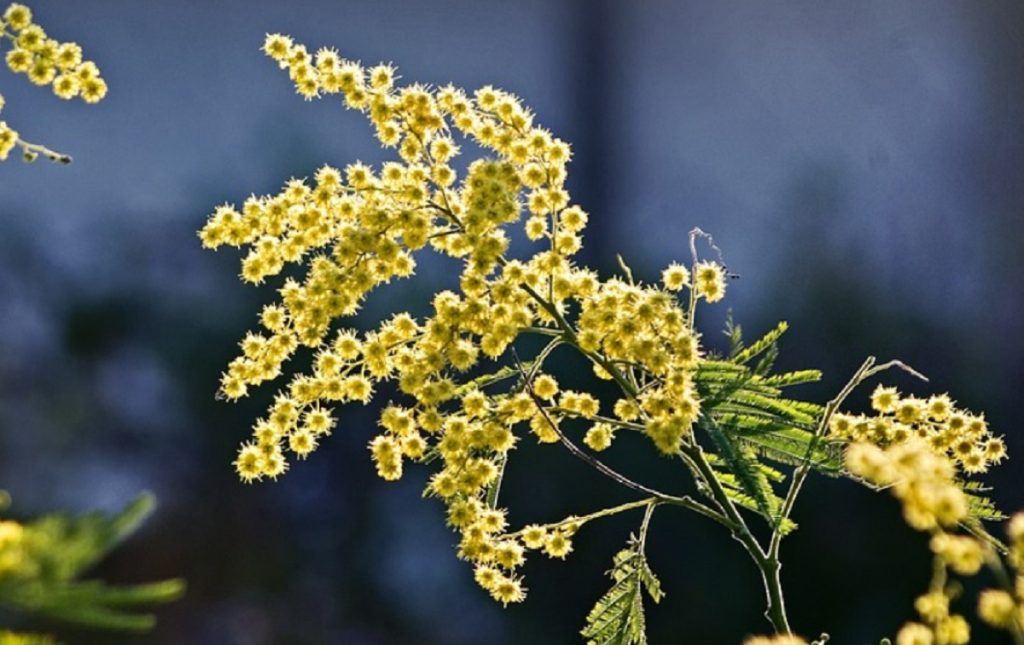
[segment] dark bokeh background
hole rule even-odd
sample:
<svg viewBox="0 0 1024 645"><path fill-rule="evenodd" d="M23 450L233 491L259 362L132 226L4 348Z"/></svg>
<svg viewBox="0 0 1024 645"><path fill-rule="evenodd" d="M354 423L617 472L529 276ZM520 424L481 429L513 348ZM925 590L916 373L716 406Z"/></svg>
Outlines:
<svg viewBox="0 0 1024 645"><path fill-rule="evenodd" d="M1024 378L1024 6L1018 0L971 2L455 2L33 1L38 18L55 37L78 40L100 65L112 91L99 106L64 103L4 71L0 85L9 102L3 117L28 137L74 154L72 166L0 164L0 481L25 515L53 508L117 508L141 488L156 491L163 505L150 525L97 572L117 582L183 574L191 584L186 599L160 611L159 629L141 640L75 633L72 642L237 643L570 643L605 583L601 575L639 517L588 526L567 563L534 558L526 568L530 599L503 611L473 585L470 568L456 561L439 503L419 499L426 469L416 468L398 485L376 480L364 446L373 431L373 412L345 409L336 436L276 485L242 486L230 470L236 447L273 392L272 385L234 407L213 400L219 374L271 292L238 283L236 253L203 253L194 234L214 205L272 191L323 164L382 158L362 118L330 100L307 103L294 95L285 75L258 51L265 31L283 31L312 46L335 45L351 58L395 61L406 79L477 87L489 82L522 95L545 125L575 145L571 184L577 200L592 213L585 260L609 272L619 251L648 279L684 252L686 232L696 224L714 234L738 280L731 284L728 304L752 335L786 318L793 328L783 345L783 367L821 367L827 379L802 393L819 401L831 395L868 353L906 359L969 408L984 410L1017 456L989 476L1004 509L1024 508L1019 400ZM896 503L842 482L814 480L795 512L801 528L784 550L792 621L807 636L829 629L837 643L874 643L912 616L912 597L926 586L929 568L923 537L902 526ZM666 509L654 518L650 555L669 595L648 617L653 643L733 643L766 627L755 569L716 525ZM550 520L626 497L563 453L524 444L509 472L506 494L515 522ZM417 306L449 269L439 264L426 275L370 300L365 325L395 306ZM652 452L639 447L615 461L665 488L686 486L669 463L646 467ZM701 320L708 344L719 344L723 305ZM978 626L978 642L1002 642Z"/></svg>

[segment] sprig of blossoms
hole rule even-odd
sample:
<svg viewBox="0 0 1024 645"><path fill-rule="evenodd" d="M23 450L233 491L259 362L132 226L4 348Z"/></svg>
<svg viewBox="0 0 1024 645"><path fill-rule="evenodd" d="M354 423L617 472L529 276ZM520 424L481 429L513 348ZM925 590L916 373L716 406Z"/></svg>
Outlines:
<svg viewBox="0 0 1024 645"><path fill-rule="evenodd" d="M932 535L930 545L942 570L968 575L979 569L987 551L977 538L955 532L961 524L984 536L976 520L979 501L967 493L961 475L980 473L1005 457L1005 444L988 430L983 417L958 409L947 395L916 399L882 387L873 395L874 417L837 413L850 392L869 377L902 362L876 364L872 356L826 407L783 398L781 388L818 379L816 370L769 374L783 324L746 348L737 325L730 328L732 351L728 357L706 356L693 323L697 303L722 300L729 276L723 263L700 259L695 248L699 228L690 235L692 263L668 265L657 284L638 283L623 262L623 277L602 278L576 261L588 217L564 188L571 148L535 122L516 96L489 86L470 93L454 86L396 85L396 70L389 64L366 67L327 48L312 52L285 35L271 34L263 45L305 99L339 94L346 106L367 116L382 147L397 150L397 158L376 168L357 162L340 169L324 165L311 179L292 179L277 193L217 207L199 234L205 248L242 247L241 280L257 285L288 270L278 289L279 301L266 307L222 376L218 394L233 401L282 374L284 364L304 346L313 354L311 369L290 378L240 449L234 465L244 483L282 476L292 459L306 459L335 428L334 408L351 402L367 404L384 385L398 393L379 413L379 431L367 444L378 475L387 480L400 480L409 462L438 464L424 492L444 502L448 524L458 535L457 554L473 565L476 582L502 604L522 601L527 593L519 571L531 549L561 560L572 552L574 535L591 520L644 507L643 536L658 504L682 505L724 525L760 568L776 636L751 642L800 643L787 622L779 577L779 541L795 526L789 515L810 469L838 472L896 492L909 524ZM562 446L597 470L647 497L587 514L515 529L499 501L502 475L513 450L523 439ZM460 263L458 288L435 293L425 317L398 312L364 333L343 326L376 287L415 273L416 254L427 247ZM596 459L624 432L646 437L659 454L679 459L709 504L657 491L623 476ZM642 624L641 586L657 601L661 590L645 562L632 564L588 617L587 636L607 633L606 612L616 612L614 641L641 642L631 625ZM923 620L902 630L900 643L966 643L966 621L948 611L949 590L942 579L916 605ZM546 361L564 346L586 357L596 378L615 382L623 395L607 410L591 392L562 384L546 370ZM787 475L758 461L762 453L783 464L796 464L784 498L772 486ZM753 511L770 523L771 537L762 545L738 509ZM547 342L530 360L521 361L512 343L526 334ZM707 454L693 433L697 423L716 444ZM512 258L509 249L514 235L522 235L527 254ZM459 164L463 146L485 155ZM847 445L845 467L836 464L835 446ZM636 595L623 609L622 593ZM642 561L642 548L629 555Z"/></svg>
<svg viewBox="0 0 1024 645"><path fill-rule="evenodd" d="M956 527L968 521L969 501L960 484L955 481L956 467L945 451L936 452L933 445L915 437L883 448L868 442L853 443L846 451L846 463L852 473L879 487L888 487L903 504L904 517L911 527L931 533L929 545L936 559L937 567L929 591L916 599L915 606L921 622L909 622L897 634L896 645L962 645L970 641L970 626L962 615L950 613L950 604L959 590L946 582L947 569L964 576L975 575L987 561L995 557L990 547L975 536L955 533ZM1005 592L993 591L982 597L979 613L990 618L1001 616L1000 603ZM892 393L882 390L882 395L888 396Z"/></svg>
<svg viewBox="0 0 1024 645"><path fill-rule="evenodd" d="M897 645L957 645L970 642L970 626L962 615L950 613L950 604L960 591L946 582L947 569L965 577L976 574L985 563L999 560L991 547L974 535L956 533L957 526L976 526L969 519L971 501L964 489L966 476L983 473L1006 457L1004 439L992 435L983 416L958 408L946 393L925 399L902 395L896 388L879 385L873 392L870 403L876 415L835 414L830 423L831 436L851 443L845 453L846 464L851 473L878 487L889 488L902 503L905 520L912 528L931 533L929 545L936 559L936 571L928 592L916 599L915 606L921 621L906 623L897 634ZM989 623L1013 630L1014 598L1003 590L989 590L979 598L979 614Z"/></svg>
<svg viewBox="0 0 1024 645"><path fill-rule="evenodd" d="M895 496L902 502L906 521L913 528L924 531L954 527L968 516L968 500L962 488L954 481L955 467L949 459L935 453L921 440L914 440L884 448L865 442L852 443L846 450L845 461L851 473L879 487L890 488Z"/></svg>
<svg viewBox="0 0 1024 645"><path fill-rule="evenodd" d="M303 98L340 94L346 105L367 115L382 146L397 149L399 158L374 169L361 163L319 169L312 182L294 178L276 195L250 198L239 208L229 204L217 208L199 234L205 247L249 247L241 268L241 279L256 284L281 273L288 264L305 265L305 277L284 279L279 302L263 309L260 329L242 340L242 351L223 374L220 393L230 400L245 396L252 387L279 376L285 363L301 345L314 349L313 371L295 376L253 428L253 438L241 447L234 466L244 482L277 477L288 469L288 453L304 459L334 427L333 406L350 402L367 403L381 382L393 381L410 402L385 406L380 416L381 431L368 446L380 477L400 479L404 462L440 458L441 469L430 480L427 493L446 502L449 524L460 533L459 556L476 564L476 580L502 603L521 601L525 592L516 573L526 549L541 549L556 559L569 554L576 521L506 533L506 511L495 505L496 486L508 455L526 431L542 443L559 442L560 424L580 420L591 423L584 442L597 452L608 447L620 427L645 433L662 453L674 454L701 409L691 378L700 355L698 336L675 293L688 285L675 267L667 271L664 288L613 279L603 281L591 270L574 264L588 217L564 189L570 146L533 123L533 115L515 96L488 86L470 94L453 86L395 85L395 69L387 64L367 68L324 48L313 54L284 35L268 35L263 50L286 70ZM434 297L431 314L422 321L400 312L371 332L331 331L338 319L354 315L374 287L415 273L415 253L427 246L462 263L459 292L443 291ZM591 359L598 378L630 379L640 394L615 404L612 416L600 417L598 402L590 393L565 389L542 370L545 357L560 344L571 344ZM521 334L538 334L552 341L530 366L530 393L521 380L503 391L495 387L516 377L510 368L472 378L505 354ZM692 299L719 300L724 292L724 268L714 262L696 265ZM520 222L524 237L540 245L526 259L509 259L510 225ZM457 139L473 143L491 156L469 162L461 179L454 163L462 148Z"/></svg>
<svg viewBox="0 0 1024 645"><path fill-rule="evenodd" d="M34 23L31 9L24 4L14 3L7 7L0 19L0 42L6 41L10 48L5 55L6 66L13 72L25 75L34 85L51 86L53 93L61 99L68 100L78 97L87 103L96 103L104 98L108 90L107 85L95 63L83 59L82 48L76 42L61 42L49 37L40 25ZM0 120L0 160L6 160L14 147L21 147L25 161L34 161L40 153L55 161L66 163L70 161L70 157L53 151L38 144L32 144L21 139L19 133L4 122ZM4 105L4 99L0 94L0 112Z"/></svg>
<svg viewBox="0 0 1024 645"><path fill-rule="evenodd" d="M881 447L903 444L913 440L923 441L937 454L950 457L965 474L985 473L991 465L1000 463L1006 456L1006 446L1003 438L992 436L984 417L958 408L948 394L932 396L926 399L903 395L895 388L879 385L871 396L871 404L876 414L872 416L866 415L836 414L831 418L830 431L833 437L850 441L866 441Z"/></svg>

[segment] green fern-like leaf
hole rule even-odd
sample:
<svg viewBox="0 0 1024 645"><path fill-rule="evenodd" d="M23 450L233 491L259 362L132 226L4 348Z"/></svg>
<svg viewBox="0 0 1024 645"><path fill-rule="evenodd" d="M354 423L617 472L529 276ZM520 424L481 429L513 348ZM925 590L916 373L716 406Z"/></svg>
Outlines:
<svg viewBox="0 0 1024 645"><path fill-rule="evenodd" d="M770 481L776 483L780 483L786 479L786 475L777 469L759 462L758 467L759 471Z"/></svg>
<svg viewBox="0 0 1024 645"><path fill-rule="evenodd" d="M745 509L756 513L760 512L756 501L751 497L732 487L727 486L724 490L727 497L737 505ZM782 535L787 535L798 528L798 524L789 518L785 518L780 524L780 528Z"/></svg>
<svg viewBox="0 0 1024 645"><path fill-rule="evenodd" d="M806 431L793 428L785 428L774 432L754 435L740 435L739 440L743 443L750 446L761 456L778 463L795 466L801 465L806 461L815 471L834 477L843 474L841 446L834 442L818 438L811 449L813 435Z"/></svg>
<svg viewBox="0 0 1024 645"><path fill-rule="evenodd" d="M737 442L722 429L715 420L706 415L702 415L699 421L700 426L708 433L716 447L718 456L722 463L735 478L738 489L745 495L754 501L755 510L770 521L775 519L781 501L772 489L767 477L761 470L756 454Z"/></svg>
<svg viewBox="0 0 1024 645"><path fill-rule="evenodd" d="M774 347L781 336L788 328L788 323L782 320L775 328L766 334L760 339L736 354L732 357L732 361L738 364L743 364L748 362Z"/></svg>
<svg viewBox="0 0 1024 645"><path fill-rule="evenodd" d="M612 586L597 602L587 616L586 625L580 632L593 645L646 645L645 620L643 597L644 590L656 604L664 595L659 581L649 566L643 553L641 544L635 539L631 539L629 545L615 556L612 569L609 573L613 580Z"/></svg>
<svg viewBox="0 0 1024 645"><path fill-rule="evenodd" d="M730 344L729 358L733 358L739 354L744 348L744 343L742 335L742 327L736 323L730 310L727 315L725 326L725 335L729 338Z"/></svg>
<svg viewBox="0 0 1024 645"><path fill-rule="evenodd" d="M996 507L993 501L983 495L979 494L978 490L987 490L983 487L979 487L972 489L972 487L964 486L965 492L967 497L969 513L970 517L977 520L1000 522L1006 520L1007 516Z"/></svg>
<svg viewBox="0 0 1024 645"><path fill-rule="evenodd" d="M764 412L775 416L783 420L795 422L804 425L814 425L817 421L815 417L805 412L805 408L797 402L779 398L774 398L750 392L736 392L730 400L731 404L746 407L753 411Z"/></svg>
<svg viewBox="0 0 1024 645"><path fill-rule="evenodd" d="M800 370L764 377L756 380L757 384L780 388L820 381L822 377L822 373L818 370Z"/></svg>
<svg viewBox="0 0 1024 645"><path fill-rule="evenodd" d="M783 389L820 380L822 374L816 370L804 370L775 374L770 374L779 350L776 343L789 326L782 322L756 342L745 347L737 325L727 323L726 332L730 339L731 350L728 359L709 358L701 361L694 377L694 383L701 401L702 413L698 423L714 444L713 467L735 503L760 515L773 525L778 522L781 502L771 485L785 480L785 474L763 462L795 466L807 463L815 470L835 477L843 472L840 450L834 443L815 437L824 410L821 406L784 397ZM781 528L787 532L796 527L788 519Z"/></svg>
<svg viewBox="0 0 1024 645"><path fill-rule="evenodd" d="M93 513L75 517L62 514L47 515L25 525L24 542L27 566L24 570L0 579L0 603L21 611L41 614L66 621L97 628L139 631L150 629L156 620L151 614L138 612L138 607L173 601L184 592L184 583L180 580L168 580L149 584L112 586L98 580L79 581L78 577L138 528L156 505L152 495L142 495L115 516Z"/></svg>
<svg viewBox="0 0 1024 645"><path fill-rule="evenodd" d="M779 431L789 428L797 428L811 433L815 430L817 424L802 420L798 421L768 410L754 408L741 402L737 401L720 404L711 410L710 415L728 430L745 435L753 435Z"/></svg>
<svg viewBox="0 0 1024 645"><path fill-rule="evenodd" d="M754 375L758 377L763 377L768 375L772 370L779 355L778 344L771 344L762 354L757 363L752 370Z"/></svg>

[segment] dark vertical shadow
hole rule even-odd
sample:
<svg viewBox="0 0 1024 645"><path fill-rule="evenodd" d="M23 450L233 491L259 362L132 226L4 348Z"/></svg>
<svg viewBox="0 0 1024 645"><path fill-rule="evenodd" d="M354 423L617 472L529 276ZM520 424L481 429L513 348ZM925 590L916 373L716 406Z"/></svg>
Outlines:
<svg viewBox="0 0 1024 645"><path fill-rule="evenodd" d="M567 59L575 68L569 72L572 85L571 99L574 104L571 113L576 115L577 122L572 129L575 135L573 160L570 169L570 186L576 201L592 214L592 225L587 228L584 247L578 259L582 263L594 265L607 264L616 251L609 247L608 231L611 227L598 223L607 221L615 214L608 212L611 206L610 157L614 152L614 137L611 119L609 80L614 63L613 57L612 8L610 0L573 0L571 7L573 46ZM628 11L628 7L620 6L615 11Z"/></svg>

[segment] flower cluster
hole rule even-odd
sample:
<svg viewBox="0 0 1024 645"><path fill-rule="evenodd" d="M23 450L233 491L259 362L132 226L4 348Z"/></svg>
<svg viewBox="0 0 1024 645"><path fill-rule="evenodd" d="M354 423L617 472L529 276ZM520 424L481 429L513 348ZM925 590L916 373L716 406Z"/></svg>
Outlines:
<svg viewBox="0 0 1024 645"><path fill-rule="evenodd" d="M623 422L644 421L643 429L661 452L671 455L678 450L683 435L690 431L701 407L693 387L692 376L700 354L698 339L677 299L671 293L651 287L641 287L612 278L582 301L578 325L578 346L586 352L598 352L609 361L626 366L627 375L638 380L639 395L634 399L622 399L615 407L616 418ZM594 369L601 378L611 378L598 362ZM665 284L669 289L677 284L672 275L668 275ZM599 426L594 442L605 435L604 426ZM675 270L671 266L665 273L670 274Z"/></svg>
<svg viewBox="0 0 1024 645"><path fill-rule="evenodd" d="M25 74L32 83L41 86L50 85L55 95L66 100L78 97L87 103L95 103L103 99L107 92L107 85L95 63L83 59L81 46L73 42L61 42L50 38L39 24L34 23L31 10L23 4L14 3L7 8L0 19L0 36L12 44L5 56L5 61L9 69L16 73ZM67 162L67 157L21 140L18 132L0 120L0 160L6 160L14 146L21 145L26 160L31 161L41 152L54 160ZM0 94L0 111L5 103Z"/></svg>
<svg viewBox="0 0 1024 645"><path fill-rule="evenodd" d="M67 100L77 97L88 103L98 102L106 95L107 86L94 62L83 60L81 47L75 42L60 42L48 37L42 27L32 22L32 14L27 6L15 3L7 8L0 23L4 36L12 40L13 46L4 57L8 66L14 73L23 73L36 85L51 85L55 95Z"/></svg>
<svg viewBox="0 0 1024 645"><path fill-rule="evenodd" d="M968 516L968 503L965 493L954 481L955 469L952 462L944 456L936 454L921 440L913 440L883 448L867 442L852 443L846 450L845 461L850 472L879 487L890 487L895 496L902 501L906 523L919 530L927 531L943 527L953 527Z"/></svg>
<svg viewBox="0 0 1024 645"><path fill-rule="evenodd" d="M904 517L911 527L932 533L929 545L940 567L929 592L916 599L915 606L922 622L907 623L897 635L897 645L961 645L970 641L970 626L962 615L950 613L950 600L956 595L956 588L945 584L945 572L947 568L958 574L968 576L977 574L988 556L988 547L974 536L954 534L955 527L968 519L969 501L961 486L955 482L956 466L945 453L936 453L933 446L917 437L901 443L894 443L883 449L869 442L854 443L846 450L846 462L850 472L879 487L891 487L894 494L903 503Z"/></svg>
<svg viewBox="0 0 1024 645"><path fill-rule="evenodd" d="M987 623L995 627L1007 630L1020 637L1024 637L1024 511L1013 516L1006 527L1009 540L1009 564L1013 572L1013 578L1007 589L987 589L980 594L978 602L978 615Z"/></svg>
<svg viewBox="0 0 1024 645"><path fill-rule="evenodd" d="M903 444L912 440L924 441L936 454L949 456L965 474L984 473L991 465L1000 463L1007 455L1004 439L992 435L983 416L974 414L958 408L947 394L932 396L926 399L901 395L895 388L878 386L871 397L871 406L877 414L873 416L865 415L835 414L830 421L830 433L836 438L849 441L868 442L881 447Z"/></svg>
<svg viewBox="0 0 1024 645"><path fill-rule="evenodd" d="M6 160L10 152L17 144L19 140L19 135L17 131L9 127L5 121L0 121L0 160ZM4 99L0 94L0 112L4 105Z"/></svg>
<svg viewBox="0 0 1024 645"><path fill-rule="evenodd" d="M199 234L205 247L247 247L240 276L253 284L279 274L291 263L306 267L304 277L284 279L279 302L262 309L259 329L241 341L241 352L222 376L220 393L229 400L244 397L252 387L280 376L283 364L303 345L315 351L311 373L296 375L254 426L252 439L241 447L234 466L244 482L277 477L288 469L288 453L304 459L334 427L333 406L350 402L368 403L381 382L393 382L410 401L386 405L379 416L381 431L368 446L380 477L400 479L405 462L441 458L426 492L445 501L449 525L460 533L459 556L475 564L477 582L502 603L521 601L525 592L516 573L528 548L562 559L571 551L571 536L585 520L570 520L506 532L506 512L496 505L497 487L510 450L528 433L542 443L560 442L565 420L587 420L586 445L596 451L606 449L620 427L645 433L662 453L673 454L692 426L701 406L691 380L700 354L698 338L676 292L690 286L689 302L719 300L725 291L725 268L714 262L666 268L662 288L616 279L604 280L574 262L588 217L570 198L565 185L570 146L533 124L533 116L514 96L488 86L469 94L455 87L395 86L395 70L389 64L366 68L324 48L313 54L286 36L269 34L263 48L290 76L302 97L341 94L346 105L367 115L382 146L397 148L399 159L374 169L358 162L341 169L323 166L311 181L291 179L277 195L249 198L240 208L227 204L217 208ZM338 319L355 314L373 288L415 272L414 253L427 246L462 263L458 290L437 293L425 320L400 312L367 333L335 329ZM620 381L636 394L616 403L612 416L600 417L597 399L587 392L564 389L542 369L545 358L561 344L572 345L592 361L597 377ZM535 360L487 372L521 334L533 334L551 341ZM519 222L534 251L525 259L509 259L510 225ZM454 161L461 151L457 137L493 155L468 162L461 181Z"/></svg>
<svg viewBox="0 0 1024 645"><path fill-rule="evenodd" d="M970 626L962 615L949 613L950 596L944 591L936 591L920 596L915 602L915 606L923 622L910 622L904 625L897 634L896 645L963 645L970 642Z"/></svg>

